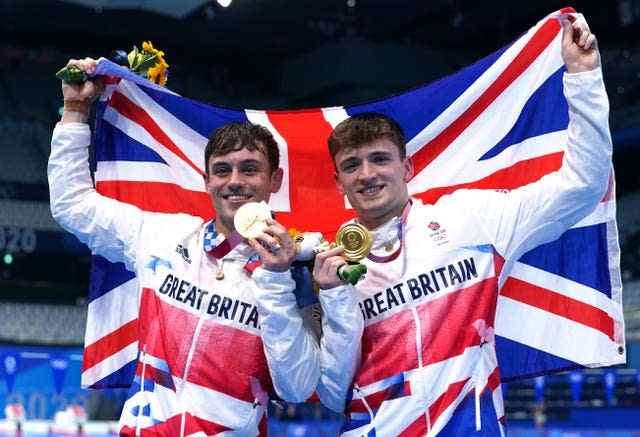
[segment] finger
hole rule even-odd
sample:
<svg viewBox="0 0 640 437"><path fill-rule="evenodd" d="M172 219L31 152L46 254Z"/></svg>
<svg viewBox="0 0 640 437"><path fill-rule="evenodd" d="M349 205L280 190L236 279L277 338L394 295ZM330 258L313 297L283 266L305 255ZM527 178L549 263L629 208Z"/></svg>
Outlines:
<svg viewBox="0 0 640 437"><path fill-rule="evenodd" d="M340 269L347 265L347 263L343 260L337 262L333 264L330 273L331 277L342 279L339 273Z"/></svg>
<svg viewBox="0 0 640 437"><path fill-rule="evenodd" d="M286 253L294 253L297 251L296 244L292 237L284 227L278 224L273 224L265 229L264 233L272 236L284 249Z"/></svg>
<svg viewBox="0 0 640 437"><path fill-rule="evenodd" d="M582 28L588 31L590 31L590 28L583 14L579 13L577 14L576 15L576 21L580 23Z"/></svg>
<svg viewBox="0 0 640 437"><path fill-rule="evenodd" d="M316 256L316 262L321 263L325 262L326 259L333 256L339 255L343 250L342 246L338 246L338 247L326 250L326 251L319 252Z"/></svg>
<svg viewBox="0 0 640 437"><path fill-rule="evenodd" d="M95 67L91 62L90 58L84 58L81 62L82 67L84 71L88 74L93 74Z"/></svg>
<svg viewBox="0 0 640 437"><path fill-rule="evenodd" d="M332 272L337 274L338 269L342 266L347 264L345 260L341 257L337 257L334 259L332 259L331 265L331 269L330 269Z"/></svg>
<svg viewBox="0 0 640 437"><path fill-rule="evenodd" d="M572 41L577 44L579 41L580 37L582 33L582 30L579 23L578 22L574 22L571 26L572 30Z"/></svg>
<svg viewBox="0 0 640 437"><path fill-rule="evenodd" d="M325 273L326 274L331 276L338 273L337 272L338 268L342 265L346 263L343 258L337 256L329 258L324 264L324 268L323 269Z"/></svg>
<svg viewBox="0 0 640 437"><path fill-rule="evenodd" d="M573 27L569 18L571 16L566 16L561 19L560 22L562 26L563 33L562 37L562 41L563 45L569 45L573 43L573 35L574 31Z"/></svg>
<svg viewBox="0 0 640 437"><path fill-rule="evenodd" d="M264 232L254 238L268 250L276 251L282 248L279 240Z"/></svg>
<svg viewBox="0 0 640 437"><path fill-rule="evenodd" d="M336 256L338 256L345 250L341 247L337 247L323 252L321 252L317 255L316 256L316 263L318 263L321 267L322 268L327 261L329 259Z"/></svg>
<svg viewBox="0 0 640 437"><path fill-rule="evenodd" d="M97 65L97 60L90 58L86 58L82 59L70 59L67 64L67 66L74 66L89 74L93 74Z"/></svg>
<svg viewBox="0 0 640 437"><path fill-rule="evenodd" d="M335 247L320 253L326 258L336 256L343 254L344 250L344 246L337 246Z"/></svg>
<svg viewBox="0 0 640 437"><path fill-rule="evenodd" d="M97 76L93 78L92 81L96 86L97 92L97 94L102 94L105 88L104 82L102 76Z"/></svg>
<svg viewBox="0 0 640 437"><path fill-rule="evenodd" d="M596 38L594 34L590 34L585 44L584 48L585 50L589 50L593 48L595 49L597 45L596 40Z"/></svg>
<svg viewBox="0 0 640 437"><path fill-rule="evenodd" d="M266 222L269 226L273 226L278 228L285 232L287 232L286 228L274 219L268 218L266 221Z"/></svg>
<svg viewBox="0 0 640 437"><path fill-rule="evenodd" d="M260 252L265 250L263 246L256 240L253 238L249 238L247 239L246 240L247 244L255 250Z"/></svg>
<svg viewBox="0 0 640 437"><path fill-rule="evenodd" d="M263 230L263 233L267 234L272 236L278 240L283 244L287 246L293 246L293 241L285 228L276 224L272 224Z"/></svg>
<svg viewBox="0 0 640 437"><path fill-rule="evenodd" d="M330 272L331 266L331 260L337 256L328 252L330 252L334 249L319 253L316 257L314 263L314 274L319 275L323 274L325 275Z"/></svg>
<svg viewBox="0 0 640 437"><path fill-rule="evenodd" d="M579 37L577 43L579 46L584 48L586 41L590 34L590 32L584 26L580 26Z"/></svg>
<svg viewBox="0 0 640 437"><path fill-rule="evenodd" d="M247 239L247 243L254 249L263 260L268 259L273 256L272 255L270 251L268 250L259 242L255 239L251 238Z"/></svg>

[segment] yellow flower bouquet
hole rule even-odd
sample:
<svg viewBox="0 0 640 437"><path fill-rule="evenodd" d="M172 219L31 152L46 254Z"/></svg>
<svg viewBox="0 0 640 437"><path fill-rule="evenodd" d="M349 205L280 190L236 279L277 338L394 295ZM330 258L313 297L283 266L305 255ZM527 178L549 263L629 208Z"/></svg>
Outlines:
<svg viewBox="0 0 640 437"><path fill-rule="evenodd" d="M164 52L153 47L152 43L148 41L143 41L141 51L136 45L128 54L122 50L117 50L112 53L110 60L120 65L127 67L133 72L160 86L165 86L168 75L168 65L164 58ZM64 81L73 84L81 83L87 80L88 78L85 72L74 66L66 66L57 72L55 76Z"/></svg>

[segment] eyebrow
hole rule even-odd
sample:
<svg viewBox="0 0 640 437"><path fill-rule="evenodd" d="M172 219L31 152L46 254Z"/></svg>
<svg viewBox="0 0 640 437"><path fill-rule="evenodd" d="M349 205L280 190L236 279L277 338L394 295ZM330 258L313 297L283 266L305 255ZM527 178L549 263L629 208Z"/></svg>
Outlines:
<svg viewBox="0 0 640 437"><path fill-rule="evenodd" d="M367 155L369 157L374 156L392 156L393 154L393 153L387 150L375 150L373 151Z"/></svg>
<svg viewBox="0 0 640 437"><path fill-rule="evenodd" d="M254 159L248 159L240 161L239 166L249 165L253 165L262 166L267 164L263 161Z"/></svg>
<svg viewBox="0 0 640 437"><path fill-rule="evenodd" d="M348 157L338 162L338 166L341 166L348 163L355 161L355 162L360 161L362 159L356 156L350 156L352 157Z"/></svg>
<svg viewBox="0 0 640 437"><path fill-rule="evenodd" d="M269 164L260 160L254 159L246 159L241 161L236 164L238 168L242 169L248 166L253 166L257 167L257 169L261 170L264 168L269 168ZM233 168L234 164L227 161L218 161L220 162L215 162L211 164L210 169L212 172L218 170L218 169Z"/></svg>

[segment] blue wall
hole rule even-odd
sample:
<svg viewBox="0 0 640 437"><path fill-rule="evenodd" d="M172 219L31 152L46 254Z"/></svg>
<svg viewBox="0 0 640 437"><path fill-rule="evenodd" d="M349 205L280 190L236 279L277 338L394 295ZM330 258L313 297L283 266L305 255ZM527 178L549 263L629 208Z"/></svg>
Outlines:
<svg viewBox="0 0 640 437"><path fill-rule="evenodd" d="M8 403L18 402L23 405L28 419L51 419L56 411L64 409L69 403L80 404L86 407L88 395L86 391L80 389L80 377L82 357L82 349L77 347L49 347L0 345L0 415L4 415L4 406Z"/></svg>

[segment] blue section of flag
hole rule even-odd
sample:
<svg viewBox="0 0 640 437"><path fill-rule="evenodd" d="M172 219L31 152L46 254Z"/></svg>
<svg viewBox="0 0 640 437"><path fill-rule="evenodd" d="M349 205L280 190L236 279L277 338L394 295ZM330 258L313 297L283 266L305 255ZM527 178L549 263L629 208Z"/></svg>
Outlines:
<svg viewBox="0 0 640 437"><path fill-rule="evenodd" d="M611 285L608 267L608 250L606 246L607 225L604 223L595 225L568 230L557 240L539 247L521 256L520 261L543 270L566 278L597 290L611 298ZM584 256L584 254L597 254L597 256Z"/></svg>
<svg viewBox="0 0 640 437"><path fill-rule="evenodd" d="M100 297L126 282L134 278L135 274L129 271L125 268L123 263L113 263L98 255L92 257L92 271L90 280L89 301L90 302Z"/></svg>
<svg viewBox="0 0 640 437"><path fill-rule="evenodd" d="M101 75L119 77L135 83L144 87L158 90L163 92L167 92L166 88L164 88L148 80L126 68L119 65L107 59L101 58L96 67L94 75L95 76Z"/></svg>
<svg viewBox="0 0 640 437"><path fill-rule="evenodd" d="M142 144L125 134L117 128L107 122L103 122L102 127L96 135L96 144L100 146L96 148L95 158L98 162L103 161L125 161L148 162L157 162L166 164L166 161L156 152L150 148Z"/></svg>
<svg viewBox="0 0 640 437"><path fill-rule="evenodd" d="M403 380L388 387L386 390L387 391L386 400L395 399L404 397L410 394L405 391L405 384Z"/></svg>
<svg viewBox="0 0 640 437"><path fill-rule="evenodd" d="M507 382L511 380L536 376L551 371L557 371L574 369L581 367L573 362L542 351L512 340L496 335L496 349L500 370L501 378L503 382Z"/></svg>
<svg viewBox="0 0 640 437"><path fill-rule="evenodd" d="M348 415L342 427L341 432L345 432L356 429L363 426L370 424L370 416L367 414L360 414L356 415L352 414ZM366 418L362 417L366 415Z"/></svg>
<svg viewBox="0 0 640 437"><path fill-rule="evenodd" d="M171 375L167 361L148 355L146 355L145 358L147 369L153 368L153 371L148 372L147 378L151 380L160 385L175 391L175 386Z"/></svg>
<svg viewBox="0 0 640 437"><path fill-rule="evenodd" d="M508 47L506 47L449 76L427 85L387 99L345 108L349 116L368 111L379 112L392 117L402 126L405 136L408 140L414 137L435 119L447 108L497 60Z"/></svg>
<svg viewBox="0 0 640 437"><path fill-rule="evenodd" d="M490 84L477 84L477 79L505 53L505 48L454 74L431 84L387 99L346 108L347 113L351 115L365 111L375 111L387 114L399 120L409 142L454 104L455 114L462 113L467 109L455 101L472 86L475 96L483 93ZM465 161L470 156L482 156L482 166L492 171L504 170L499 160L490 160L504 152L517 152L517 148L512 146L532 137L565 129L568 121L561 83L562 69L552 71L550 66L556 63L545 63L542 73L546 79L542 85L534 91L534 84L525 77L508 86L521 87L524 96L529 96L514 125L505 128L503 137L480 145L472 141L465 145L472 155L457 154L453 159ZM543 246L524 255L521 261L540 269L541 276L549 272L601 291L604 295L611 296L607 247L607 225L601 225L569 231L559 241ZM198 134L207 137L217 126L230 121L245 121L245 112L212 107L177 96L113 65L107 64L101 72L127 78L145 86L141 89L152 100ZM502 374L506 379L577 367L575 363L535 349L530 346L497 337L497 348ZM92 300L133 277L122 265L115 267L103 260L94 271L90 296ZM136 160L158 162L158 154L151 154L133 142L110 151L99 151L99 159ZM294 271L299 287L297 298L302 307L317 302L317 295L307 292L312 288L308 271ZM109 136L119 141L113 127L101 120L100 114L104 107L102 102L98 109L96 144L101 147ZM501 120L491 120L479 128L494 129ZM182 127L160 122L160 128L168 131ZM352 422L363 422L368 415L352 416ZM130 366L130 378L134 374L135 361L124 367ZM298 196L297 187L290 186L291 196ZM461 181L453 177L447 183L455 185ZM549 328L541 327L541 334L549 335ZM475 168L465 167L464 174L473 172ZM148 112L152 117L159 112L154 108ZM449 117L446 123L455 123L456 117ZM289 153L289 158L293 160L297 153ZM476 250L491 250L489 246ZM530 311L540 311L532 305ZM479 163L469 162L469 167ZM120 382L127 380L115 377ZM469 128L478 129L477 125Z"/></svg>
<svg viewBox="0 0 640 437"><path fill-rule="evenodd" d="M477 436L490 437L501 437L500 429L498 419L493 400L491 391L485 391L480 397L480 412L481 430L476 432L476 420L475 399L472 393L466 396L459 406L456 409L450 420L446 425L438 434L439 437Z"/></svg>
<svg viewBox="0 0 640 437"><path fill-rule="evenodd" d="M529 138L552 132L566 129L569 121L568 116L568 106L566 100L563 96L562 81L562 76L565 70L563 66L546 80L529 99L523 108L518 119L512 128L497 144L486 152L479 160L489 159L496 156L511 146L520 143Z"/></svg>
<svg viewBox="0 0 640 437"><path fill-rule="evenodd" d="M134 378L137 360L133 360L128 363L116 371L110 374L106 377L98 381L90 387L93 389L120 388L128 388L132 386L131 382Z"/></svg>
<svg viewBox="0 0 640 437"><path fill-rule="evenodd" d="M142 88L142 90L161 106L186 125L207 139L215 129L224 124L232 122L242 122L247 121L246 115L243 111L214 107L186 98L174 95L154 89L148 88Z"/></svg>

